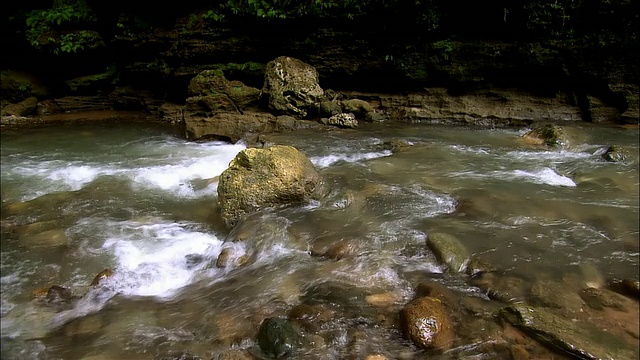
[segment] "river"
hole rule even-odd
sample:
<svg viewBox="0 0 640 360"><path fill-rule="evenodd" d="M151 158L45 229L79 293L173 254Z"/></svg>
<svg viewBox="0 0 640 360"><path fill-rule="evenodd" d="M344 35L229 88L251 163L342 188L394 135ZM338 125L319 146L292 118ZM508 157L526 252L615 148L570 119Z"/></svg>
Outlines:
<svg viewBox="0 0 640 360"><path fill-rule="evenodd" d="M325 306L304 329L313 341L301 350L304 359L364 358L368 354L382 354L390 358L420 358L424 353L402 337L395 315L414 295L417 284L430 280L447 286L469 311L462 312L456 346L439 358L499 358L500 345L513 343L499 323L477 314L495 312L501 305L463 274L449 273L424 244L431 232L451 234L510 279L520 279L515 301L527 301L531 286L540 280L553 281L570 289L582 281L604 282L612 278L638 280L639 196L638 129L573 124L566 129L572 140L567 148L548 148L523 141L524 129L476 129L419 124L364 124L356 130L301 131L267 135L268 144L293 145L309 157L326 179L331 192L320 201L260 212L229 233L222 223L216 201L217 177L246 145L217 142L189 142L173 127L133 124L58 127L2 132L1 145L2 216L1 285L2 359L155 359L173 351L183 351L209 359L229 349L256 349L256 330L266 317L287 317L300 304ZM72 299L48 302L33 292L56 284L71 290ZM630 155L624 163L605 162L600 155L612 144L623 146ZM223 248L231 249L231 265L219 268L215 263ZM319 252L336 245L346 251L337 256L315 256ZM106 268L115 272L92 288L94 276ZM528 349L534 357L551 358L545 347Z"/></svg>

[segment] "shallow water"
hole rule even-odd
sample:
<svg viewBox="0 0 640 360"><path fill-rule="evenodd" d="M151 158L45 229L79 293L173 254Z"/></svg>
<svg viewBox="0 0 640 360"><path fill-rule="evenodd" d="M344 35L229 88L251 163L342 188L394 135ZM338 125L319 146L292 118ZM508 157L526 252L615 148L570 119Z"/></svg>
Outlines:
<svg viewBox="0 0 640 360"><path fill-rule="evenodd" d="M612 278L638 279L639 196L638 130L585 126L569 128L575 140L568 149L550 149L525 143L520 137L524 130L467 129L415 124L366 124L357 129L273 134L267 137L269 143L293 145L307 155L330 183L331 193L321 201L260 212L229 233L221 223L216 203L216 178L244 145L187 142L172 128L136 125L48 128L2 133L2 146L2 358L121 359L151 359L172 350L185 351L207 358L229 349L255 349L255 334L263 318L285 315L298 304L322 304L331 315L317 321L307 333L322 337L321 344L304 346L301 358L360 358L376 352L392 358L415 358L424 353L402 338L395 315L413 296L416 285L429 279L446 285L465 303L477 301L488 313L500 307L463 275L448 273L424 244L430 231L455 235L472 253L479 254L508 277L519 278L529 287L536 281L550 279L573 286L572 282ZM461 320L458 343L447 357L495 358L497 344L508 343L499 325L472 315ZM68 287L80 300L54 305L33 298L32 290L53 285ZM623 163L604 163L600 155L611 143L623 146L631 156ZM347 244L348 254L338 260L314 255L338 244ZM223 248L230 248L232 265L221 269L214 265ZM105 268L115 269L115 275L90 288L93 277ZM368 295L388 294L392 298L380 307ZM386 149L385 142L405 142L397 152ZM239 266L242 254L250 260Z"/></svg>

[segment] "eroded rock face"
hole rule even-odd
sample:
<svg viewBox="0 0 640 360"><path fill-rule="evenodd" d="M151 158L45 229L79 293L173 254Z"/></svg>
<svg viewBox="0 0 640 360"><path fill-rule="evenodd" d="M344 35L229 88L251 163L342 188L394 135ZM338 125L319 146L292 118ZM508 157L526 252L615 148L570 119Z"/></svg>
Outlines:
<svg viewBox="0 0 640 360"><path fill-rule="evenodd" d="M260 90L252 87L247 86L243 83L239 81L230 81L226 79L221 71L217 70L205 70L193 78L190 82L188 89L189 96L202 96L223 95L229 98L235 107L240 111L256 105L260 94Z"/></svg>
<svg viewBox="0 0 640 360"><path fill-rule="evenodd" d="M218 187L218 199L225 224L230 228L234 226L241 217L266 207L303 202L321 198L325 193L325 184L323 178L307 157L295 148L288 146L274 146L267 149L260 149L252 148L241 151L231 162L229 167L221 174Z"/></svg>
<svg viewBox="0 0 640 360"><path fill-rule="evenodd" d="M250 134L257 134L274 131L276 124L276 118L269 113L249 112L242 114L241 113L220 113L213 117L199 116L185 116L185 123L186 135L188 139L193 140L211 138L235 143Z"/></svg>
<svg viewBox="0 0 640 360"><path fill-rule="evenodd" d="M279 114L286 114L298 117L303 118L318 111L319 104L324 98L324 92L319 83L319 76L317 70L312 66L297 59L283 56L275 59L268 63L265 68L265 82L262 90L263 94L267 99L269 109Z"/></svg>
<svg viewBox="0 0 640 360"><path fill-rule="evenodd" d="M430 297L420 297L410 302L401 310L400 317L402 330L406 337L414 342L417 346L429 349L444 349L452 345L454 338L453 328L445 307L440 300Z"/></svg>

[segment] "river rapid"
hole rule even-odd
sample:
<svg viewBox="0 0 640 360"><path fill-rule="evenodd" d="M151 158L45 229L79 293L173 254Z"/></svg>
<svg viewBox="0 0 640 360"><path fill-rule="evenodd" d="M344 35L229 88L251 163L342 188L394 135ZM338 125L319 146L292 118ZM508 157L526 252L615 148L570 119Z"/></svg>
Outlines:
<svg viewBox="0 0 640 360"><path fill-rule="evenodd" d="M359 359L378 353L390 359L413 359L430 355L403 338L396 316L401 308L415 296L416 287L425 280L442 284L453 292L462 309L456 323L457 340L453 349L429 356L444 359L496 359L518 342L512 330L493 316L507 301L529 301L536 282L551 281L570 291L586 283L602 287L608 279L639 279L639 188L638 129L583 125L566 126L572 142L567 148L551 148L527 143L522 137L526 129L475 129L419 124L364 124L356 130L300 131L267 135L267 144L292 145L307 155L329 183L330 193L320 201L259 212L230 232L222 223L216 201L217 177L246 145L217 142L187 142L175 128L155 125L120 124L3 131L1 137L2 232L1 253L1 314L2 359L156 359L176 351L211 359L230 349L245 349L260 356L255 339L260 322L269 317L298 317L308 342L299 351L299 358L328 359ZM504 279L512 279L513 299L494 300L466 275L448 271L425 245L429 232L453 234L471 252L492 265ZM56 285L69 288L72 296L48 302L36 290ZM601 158L608 145L620 145L630 154L624 162L606 162ZM522 340L534 358L563 358L544 348ZM224 247L232 254L227 267L215 265ZM90 287L95 275L106 269L113 269L113 275ZM301 304L318 309L300 317ZM620 331L623 341L637 341L632 333ZM336 256L324 250L338 248Z"/></svg>

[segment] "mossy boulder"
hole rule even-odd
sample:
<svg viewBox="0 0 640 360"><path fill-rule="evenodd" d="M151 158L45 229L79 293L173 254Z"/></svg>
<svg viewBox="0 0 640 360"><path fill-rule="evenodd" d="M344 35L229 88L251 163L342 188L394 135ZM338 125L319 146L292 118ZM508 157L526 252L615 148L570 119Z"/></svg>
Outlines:
<svg viewBox="0 0 640 360"><path fill-rule="evenodd" d="M342 101L342 112L348 113L352 113L358 118L362 119L366 117L366 114L370 113L374 111L373 107L366 101L359 99L350 99Z"/></svg>
<svg viewBox="0 0 640 360"><path fill-rule="evenodd" d="M242 151L232 160L228 168L221 174L218 187L218 199L220 206L223 220L228 227L233 227L241 217L267 207L305 202L314 199L318 199L325 195L325 183L321 175L308 158L294 147L286 146L274 146L266 149L249 148Z"/></svg>
<svg viewBox="0 0 640 360"><path fill-rule="evenodd" d="M417 346L428 349L445 349L453 344L454 340L454 334L453 327L445 306L440 300L432 297L420 297L411 301L401 310L400 314L401 328L406 338L414 342Z"/></svg>
<svg viewBox="0 0 640 360"><path fill-rule="evenodd" d="M553 124L542 124L533 127L532 129L523 135L526 138L537 140L544 144L548 146L567 146L569 143L568 139L564 131L560 126Z"/></svg>
<svg viewBox="0 0 640 360"><path fill-rule="evenodd" d="M427 242L427 246L434 254L438 260L446 265L451 272L461 272L465 271L469 258L469 254L465 246L453 235L442 233L432 233L428 235Z"/></svg>
<svg viewBox="0 0 640 360"><path fill-rule="evenodd" d="M265 68L265 81L262 90L263 94L266 98L269 109L278 114L285 114L303 118L308 116L317 114L320 102L324 100L324 92L319 83L319 76L317 70L312 66L300 60L290 57L283 56L270 61Z"/></svg>

